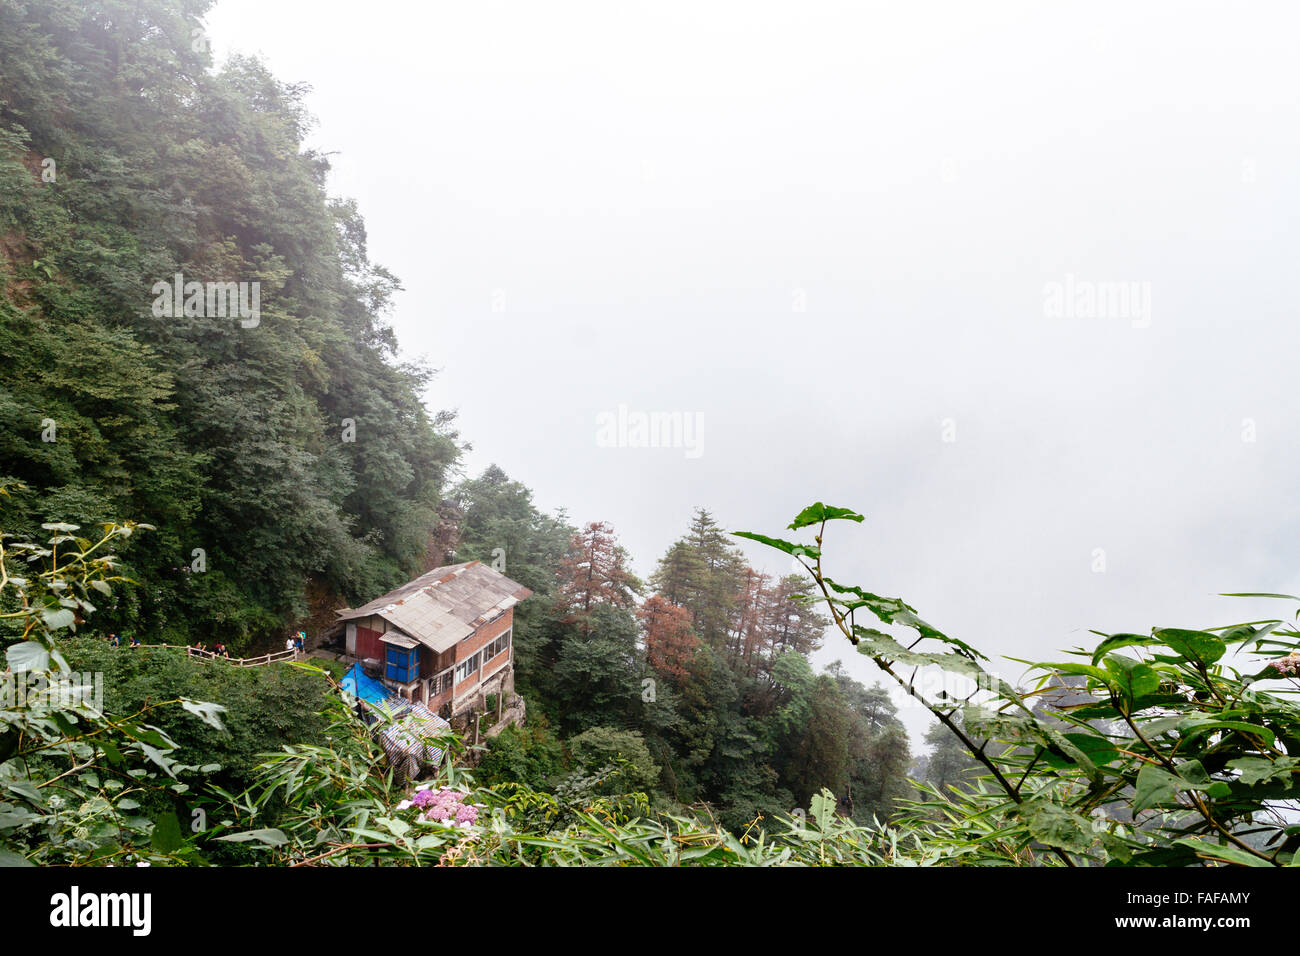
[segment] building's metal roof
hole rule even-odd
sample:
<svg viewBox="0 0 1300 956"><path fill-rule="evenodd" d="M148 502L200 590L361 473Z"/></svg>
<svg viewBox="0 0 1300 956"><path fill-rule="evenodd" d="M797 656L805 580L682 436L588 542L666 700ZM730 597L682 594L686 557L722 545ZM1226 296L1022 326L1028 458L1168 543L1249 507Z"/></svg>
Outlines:
<svg viewBox="0 0 1300 956"><path fill-rule="evenodd" d="M380 641L386 643L409 649L417 646L419 642L400 631L395 630L387 632L380 637Z"/></svg>
<svg viewBox="0 0 1300 956"><path fill-rule="evenodd" d="M439 653L448 650L483 624L532 594L530 590L479 562L475 561L436 568L357 609L346 609L336 612L343 621L378 615L407 635Z"/></svg>

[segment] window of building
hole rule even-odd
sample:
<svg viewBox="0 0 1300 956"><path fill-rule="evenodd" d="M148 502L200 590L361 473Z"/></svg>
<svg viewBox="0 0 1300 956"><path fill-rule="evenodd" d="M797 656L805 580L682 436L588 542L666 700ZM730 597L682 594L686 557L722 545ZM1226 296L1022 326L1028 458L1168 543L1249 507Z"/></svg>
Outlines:
<svg viewBox="0 0 1300 956"><path fill-rule="evenodd" d="M455 674L457 683L465 680L478 671L482 657L482 651L479 651L457 666Z"/></svg>
<svg viewBox="0 0 1300 956"><path fill-rule="evenodd" d="M512 629L509 629L487 645L483 652L484 655L483 660L486 662L491 660L509 648L511 641Z"/></svg>

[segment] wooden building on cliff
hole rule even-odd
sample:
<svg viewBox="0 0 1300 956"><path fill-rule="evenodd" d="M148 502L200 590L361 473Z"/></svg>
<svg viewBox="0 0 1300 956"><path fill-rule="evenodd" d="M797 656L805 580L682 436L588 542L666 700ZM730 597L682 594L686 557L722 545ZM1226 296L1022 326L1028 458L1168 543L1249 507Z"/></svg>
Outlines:
<svg viewBox="0 0 1300 956"><path fill-rule="evenodd" d="M379 667L381 681L394 695L422 704L447 719L472 710L482 710L486 695L513 692L513 607L533 592L477 561L436 568L361 607L336 612L345 626L345 645L348 656Z"/></svg>

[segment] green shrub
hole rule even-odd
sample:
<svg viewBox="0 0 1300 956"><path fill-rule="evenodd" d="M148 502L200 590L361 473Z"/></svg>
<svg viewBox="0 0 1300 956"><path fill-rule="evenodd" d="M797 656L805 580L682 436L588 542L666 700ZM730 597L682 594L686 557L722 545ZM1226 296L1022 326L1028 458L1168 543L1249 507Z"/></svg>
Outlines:
<svg viewBox="0 0 1300 956"><path fill-rule="evenodd" d="M739 534L795 556L813 578L839 632L909 694L926 705L983 767L983 785L974 791L955 790L950 798L932 791L913 810L936 810L935 798L949 801L941 810L951 820L937 831L939 843L959 862L1025 861L1043 847L1061 864L1114 863L1191 866L1205 861L1254 866L1299 864L1300 836L1279 810L1300 794L1300 731L1300 710L1294 702L1300 668L1300 631L1282 619L1198 630L1154 626L1149 633L1106 634L1093 650L1075 652L1080 660L1035 663L1036 683L1028 692L1015 688L985 668L986 657L971 646L934 628L902 601L833 580L823 570L823 538L828 521L863 521L858 513L817 503L802 511L788 528L817 527L813 544L800 544L747 531ZM974 681L975 689L965 700L943 694L927 699L912 679L919 668L938 668ZM857 622L870 615L886 626L914 631L906 640ZM934 814L920 813L910 820L924 835ZM1300 603L1300 596L1238 595L1277 598Z"/></svg>

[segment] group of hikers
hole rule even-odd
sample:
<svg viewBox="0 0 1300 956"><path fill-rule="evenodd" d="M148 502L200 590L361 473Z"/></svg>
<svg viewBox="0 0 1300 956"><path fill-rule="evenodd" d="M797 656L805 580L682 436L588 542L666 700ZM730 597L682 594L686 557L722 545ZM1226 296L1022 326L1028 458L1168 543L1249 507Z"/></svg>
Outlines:
<svg viewBox="0 0 1300 956"><path fill-rule="evenodd" d="M285 651L293 651L296 655L305 652L306 633L300 630L295 637L286 638ZM230 655L228 648L223 643L217 643L209 650L205 643L200 642L193 646L197 651L228 659Z"/></svg>
<svg viewBox="0 0 1300 956"><path fill-rule="evenodd" d="M209 655L229 659L231 654L224 643L217 642L210 650L205 642L200 641L190 646L190 650L197 652L200 656ZM285 650L295 652L295 656L305 652L306 633L300 630L295 636L286 639ZM116 632L109 633L106 639L111 647L122 647L122 639ZM129 647L139 647L143 645L137 636L131 635L129 639Z"/></svg>
<svg viewBox="0 0 1300 956"><path fill-rule="evenodd" d="M217 657L230 658L229 649L222 643L217 643L209 650L205 642L200 641L192 645L192 649L202 654L206 653Z"/></svg>

